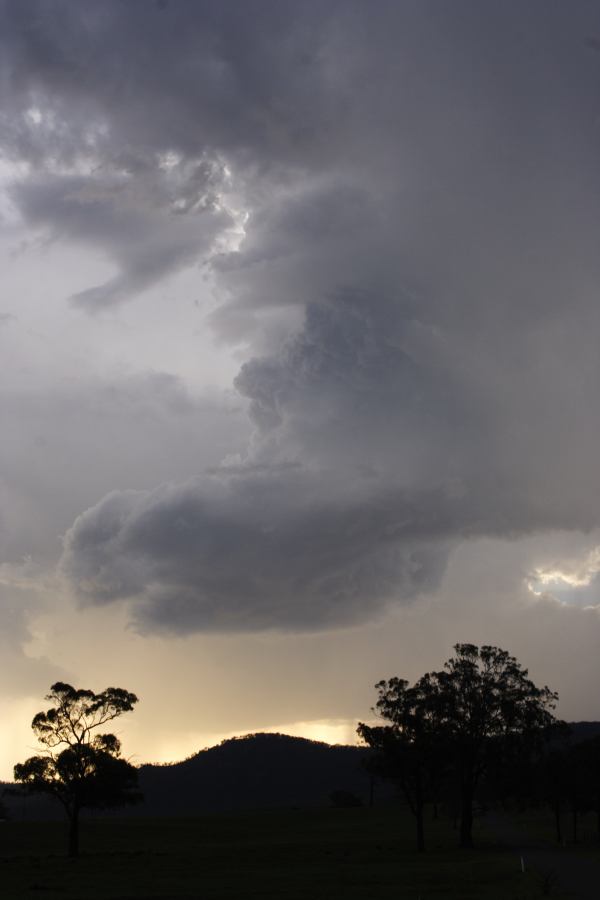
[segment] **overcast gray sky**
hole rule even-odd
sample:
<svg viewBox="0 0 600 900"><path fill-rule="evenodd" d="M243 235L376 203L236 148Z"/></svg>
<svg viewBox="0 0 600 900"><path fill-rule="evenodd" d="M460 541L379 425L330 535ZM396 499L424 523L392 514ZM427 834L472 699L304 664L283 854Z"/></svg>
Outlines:
<svg viewBox="0 0 600 900"><path fill-rule="evenodd" d="M228 734L272 728L333 740L352 740L356 720L369 717L374 681L393 675L414 678L448 658L456 641L500 644L561 695L560 713L567 718L600 718L600 506L598 468L600 440L600 2L559 0L302 0L125 0L0 0L0 645L0 778L30 749L30 718L57 677L96 690L118 683L143 699L124 731L126 752L137 760L179 758Z"/></svg>

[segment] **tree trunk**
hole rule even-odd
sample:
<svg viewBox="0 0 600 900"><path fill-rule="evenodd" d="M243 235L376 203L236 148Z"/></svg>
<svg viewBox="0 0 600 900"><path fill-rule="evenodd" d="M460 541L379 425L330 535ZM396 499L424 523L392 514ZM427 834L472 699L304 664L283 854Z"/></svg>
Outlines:
<svg viewBox="0 0 600 900"><path fill-rule="evenodd" d="M573 801L572 812L572 833L573 843L577 843L578 839L577 829L578 823L578 812L577 805L576 801Z"/></svg>
<svg viewBox="0 0 600 900"><path fill-rule="evenodd" d="M79 854L79 809L76 805L69 815L68 849L68 856L71 858L76 858Z"/></svg>
<svg viewBox="0 0 600 900"><path fill-rule="evenodd" d="M562 844L561 816L561 811L560 800L556 800L553 805L554 809L555 822L556 832L556 838L559 845Z"/></svg>
<svg viewBox="0 0 600 900"><path fill-rule="evenodd" d="M415 808L417 832L417 848L418 852L425 852L424 825L423 819L424 817L424 810L423 793L420 775L418 775L416 780L415 791Z"/></svg>
<svg viewBox="0 0 600 900"><path fill-rule="evenodd" d="M473 817L473 783L468 774L461 779L461 808L460 831L460 837L459 844L461 848L471 848L473 845L472 835Z"/></svg>
<svg viewBox="0 0 600 900"><path fill-rule="evenodd" d="M425 852L424 826L423 819L423 811L422 806L418 808L416 820L417 830L417 852Z"/></svg>

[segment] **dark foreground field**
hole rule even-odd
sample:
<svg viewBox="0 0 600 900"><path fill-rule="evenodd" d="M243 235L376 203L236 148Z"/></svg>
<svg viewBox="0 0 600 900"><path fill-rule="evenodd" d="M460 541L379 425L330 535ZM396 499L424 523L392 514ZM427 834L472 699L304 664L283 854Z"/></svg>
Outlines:
<svg viewBox="0 0 600 900"><path fill-rule="evenodd" d="M128 898L184 898L199 900L244 900L248 898L286 898L290 900L354 900L455 898L459 900L524 900L543 896L541 878L534 872L521 873L516 851L484 843L475 851L460 851L455 847L456 834L446 822L428 823L429 852L420 856L415 853L411 818L397 809L352 809L243 813L191 819L98 819L85 821L82 828L82 856L73 862L64 857L64 829L57 823L6 822L1 825L0 895L10 900L22 898L124 900Z"/></svg>

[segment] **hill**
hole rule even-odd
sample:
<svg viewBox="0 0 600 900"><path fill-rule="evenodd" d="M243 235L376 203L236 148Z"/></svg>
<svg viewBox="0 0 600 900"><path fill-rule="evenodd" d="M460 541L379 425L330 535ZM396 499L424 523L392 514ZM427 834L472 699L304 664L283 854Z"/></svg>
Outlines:
<svg viewBox="0 0 600 900"><path fill-rule="evenodd" d="M571 737L575 742L579 742L597 737L600 733L600 722L591 721L582 721L580 722L569 723L569 727L571 730Z"/></svg>
<svg viewBox="0 0 600 900"><path fill-rule="evenodd" d="M131 816L192 815L231 810L329 806L333 791L347 792L366 805L370 797L370 778L361 765L367 751L363 748L335 745L279 734L260 733L223 741L217 746L200 751L182 762L162 765L146 764L139 768L139 780L144 802L139 806L122 810L119 815ZM24 819L62 817L62 810L50 800L40 797L4 796L3 801L11 818ZM387 786L377 785L377 796L389 796L391 790Z"/></svg>
<svg viewBox="0 0 600 900"><path fill-rule="evenodd" d="M146 764L140 768L140 785L146 799L144 805L146 814L192 814L205 811L321 806L330 805L330 796L333 791L347 791L365 803L369 801L370 779L361 764L366 752L363 748L327 744L287 735L260 733L224 741L220 745L202 751L180 763L160 766Z"/></svg>

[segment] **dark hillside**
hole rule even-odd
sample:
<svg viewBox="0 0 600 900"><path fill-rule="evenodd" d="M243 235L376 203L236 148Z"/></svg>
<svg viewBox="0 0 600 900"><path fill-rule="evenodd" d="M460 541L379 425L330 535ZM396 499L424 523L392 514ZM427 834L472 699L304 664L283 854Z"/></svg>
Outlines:
<svg viewBox="0 0 600 900"><path fill-rule="evenodd" d="M331 805L330 795L335 791L349 792L365 804L369 803L370 779L361 764L368 750L362 748L328 744L280 734L260 733L225 741L214 747L206 749L179 763L160 765L142 765L139 770L140 787L146 799L140 806L121 810L120 815L146 816L163 815L197 815L207 812L236 810L326 806ZM11 818L25 819L62 817L62 809L44 797L4 796L4 803ZM391 794L389 786L378 784L375 789L377 800Z"/></svg>
<svg viewBox="0 0 600 900"><path fill-rule="evenodd" d="M569 723L572 739L576 742L580 742L600 735L600 722L596 722L580 721L582 722Z"/></svg>
<svg viewBox="0 0 600 900"><path fill-rule="evenodd" d="M207 811L285 807L325 806L330 803L330 794L336 790L350 791L367 804L369 797L369 777L360 764L366 752L363 748L337 746L279 734L256 734L225 741L218 746L205 750L178 764L164 766L146 765L140 768L140 786L146 798L145 811L149 814L192 814Z"/></svg>

